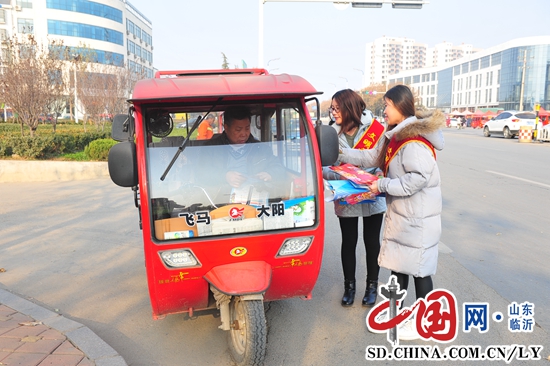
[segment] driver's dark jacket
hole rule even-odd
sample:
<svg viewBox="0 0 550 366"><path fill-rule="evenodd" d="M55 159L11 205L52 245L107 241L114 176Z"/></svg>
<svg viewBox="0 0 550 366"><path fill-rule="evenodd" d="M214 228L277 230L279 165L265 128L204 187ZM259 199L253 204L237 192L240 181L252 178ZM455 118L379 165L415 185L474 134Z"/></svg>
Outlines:
<svg viewBox="0 0 550 366"><path fill-rule="evenodd" d="M246 156L246 175L253 176L261 172L267 172L271 177L271 181L265 182L269 185L276 185L287 178L286 171L280 162L273 154L271 147L267 144L261 143L257 139L250 135L244 147ZM231 191L231 187L226 180L226 172L238 169L230 166L231 156L231 144L224 131L221 135L216 136L204 143L207 146L225 146L215 152L215 156L210 156L211 152L208 153L209 156L203 156L203 164L209 164L211 168L207 170L212 174L211 178L221 186L221 193L226 194Z"/></svg>

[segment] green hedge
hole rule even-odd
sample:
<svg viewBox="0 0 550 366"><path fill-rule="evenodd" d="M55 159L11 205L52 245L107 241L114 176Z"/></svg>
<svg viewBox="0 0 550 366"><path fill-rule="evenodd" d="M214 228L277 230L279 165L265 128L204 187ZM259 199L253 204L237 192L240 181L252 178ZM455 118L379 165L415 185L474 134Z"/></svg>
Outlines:
<svg viewBox="0 0 550 366"><path fill-rule="evenodd" d="M111 139L99 139L93 141L84 149L85 155L89 158L93 160L107 161L108 156L110 148L118 142Z"/></svg>
<svg viewBox="0 0 550 366"><path fill-rule="evenodd" d="M0 157L10 157L14 154L24 158L35 159L47 159L64 154L82 151L93 141L101 139L106 139L110 138L110 131L101 132L95 131L86 133L82 132L73 134L61 134L39 135L31 138L30 136L21 136L19 129L18 134L14 133L6 133L6 131L1 131L0 136Z"/></svg>

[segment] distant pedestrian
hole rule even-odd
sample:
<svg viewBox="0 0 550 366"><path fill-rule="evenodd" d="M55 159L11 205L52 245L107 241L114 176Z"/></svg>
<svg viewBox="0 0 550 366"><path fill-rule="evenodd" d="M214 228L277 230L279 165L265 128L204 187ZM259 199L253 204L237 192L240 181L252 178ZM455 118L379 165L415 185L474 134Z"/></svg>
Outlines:
<svg viewBox="0 0 550 366"><path fill-rule="evenodd" d="M208 114L205 119L201 123L198 128L197 140L205 140L210 139L212 138L214 134L214 129L213 131L215 121L216 119L214 115L212 114Z"/></svg>

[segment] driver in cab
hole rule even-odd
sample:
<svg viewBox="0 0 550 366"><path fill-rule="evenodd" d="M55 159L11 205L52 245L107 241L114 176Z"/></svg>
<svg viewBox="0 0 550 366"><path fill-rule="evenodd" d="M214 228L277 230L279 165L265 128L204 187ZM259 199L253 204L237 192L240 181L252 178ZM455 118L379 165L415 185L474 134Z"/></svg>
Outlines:
<svg viewBox="0 0 550 366"><path fill-rule="evenodd" d="M210 139L206 145L222 145L227 147L223 149L223 156L216 156L211 167L213 175L222 175L226 182L233 188L239 188L250 185L258 185L258 183L267 183L285 176L285 170L273 154L270 147L256 139L251 133L251 114L249 108L242 106L234 106L226 109L223 115L224 130L221 134Z"/></svg>

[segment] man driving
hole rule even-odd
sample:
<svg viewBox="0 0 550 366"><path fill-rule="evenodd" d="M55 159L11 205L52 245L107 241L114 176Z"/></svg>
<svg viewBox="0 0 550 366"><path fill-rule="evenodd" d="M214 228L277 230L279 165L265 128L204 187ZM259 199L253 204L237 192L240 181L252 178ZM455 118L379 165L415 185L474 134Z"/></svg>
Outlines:
<svg viewBox="0 0 550 366"><path fill-rule="evenodd" d="M242 106L233 106L226 109L223 115L224 132L208 141L207 145L221 145L226 147L222 149L222 156L218 156L214 159L212 169L213 175L222 176L230 186L237 189L252 186L265 188L265 183L272 182L275 178L280 179L285 177L285 170L274 155L270 146L259 141L251 134L251 114L249 108Z"/></svg>

